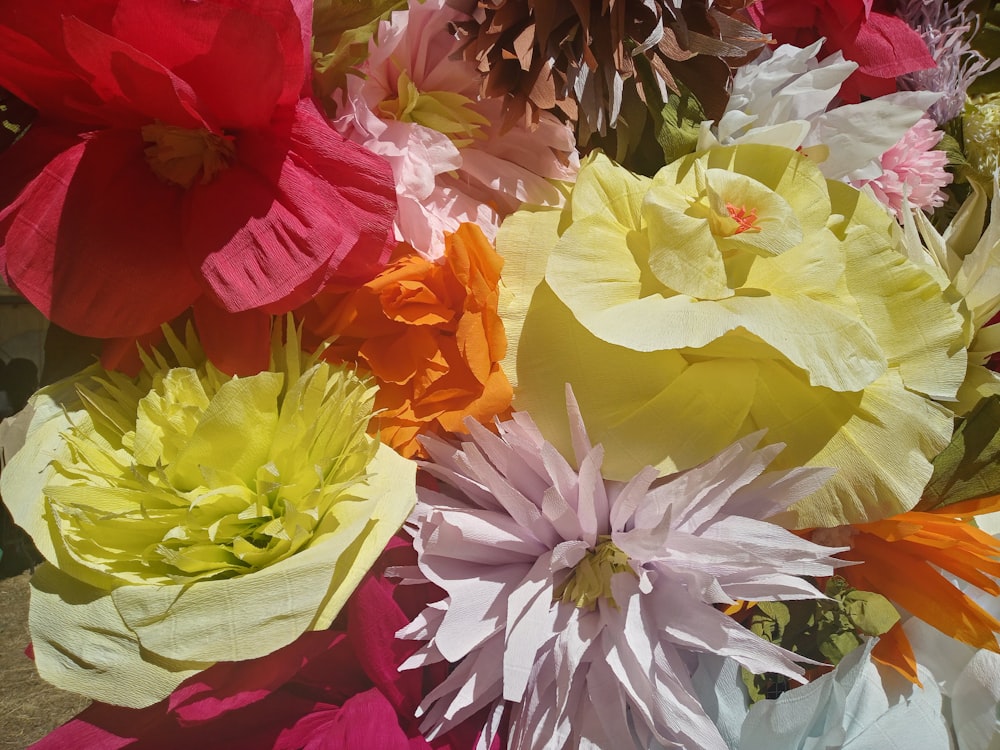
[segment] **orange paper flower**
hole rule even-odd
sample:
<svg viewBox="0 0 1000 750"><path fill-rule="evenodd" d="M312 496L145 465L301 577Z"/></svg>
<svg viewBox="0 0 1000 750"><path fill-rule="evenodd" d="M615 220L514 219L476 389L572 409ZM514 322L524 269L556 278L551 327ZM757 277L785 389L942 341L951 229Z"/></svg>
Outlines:
<svg viewBox="0 0 1000 750"><path fill-rule="evenodd" d="M407 457L423 455L417 436L464 430L462 420L468 415L483 423L508 411L513 393L510 384L498 363L506 352L506 337L497 311L499 274L503 263L479 228L467 223L446 238L445 256L437 262L428 261L407 245L399 245L390 266L361 288L344 294L323 293L300 311L306 332L321 338L337 337L326 354L331 360L355 362L372 373L380 386L374 407L383 411L372 420L383 441Z"/></svg>
<svg viewBox="0 0 1000 750"><path fill-rule="evenodd" d="M956 503L933 511L911 511L878 521L846 527L813 530L811 537L816 543L829 544L836 538L852 549L839 555L842 559L856 560L860 564L839 569L837 573L858 589L880 593L902 608L953 638L975 647L1000 652L997 636L1000 631L1000 622L980 607L939 572L943 570L993 595L1000 595L1000 541L969 523L974 516L1000 510L1000 495ZM873 658L894 668L914 683L919 684L913 653L902 627L898 624L883 636L873 653Z"/></svg>

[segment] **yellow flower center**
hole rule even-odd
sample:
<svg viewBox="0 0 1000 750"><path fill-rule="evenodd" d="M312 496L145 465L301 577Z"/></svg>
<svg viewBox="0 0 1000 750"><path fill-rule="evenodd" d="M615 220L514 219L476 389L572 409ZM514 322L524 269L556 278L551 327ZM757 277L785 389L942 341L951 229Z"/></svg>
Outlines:
<svg viewBox="0 0 1000 750"><path fill-rule="evenodd" d="M568 578L553 591L553 599L572 604L580 609L592 609L599 599L605 599L613 606L618 608L611 593L611 577L618 573L629 572L636 575L628 561L628 556L612 542L609 536L601 536L596 546L587 552L581 561L577 564Z"/></svg>
<svg viewBox="0 0 1000 750"><path fill-rule="evenodd" d="M458 93L446 91L420 91L404 70L397 79L396 98L384 99L377 108L382 115L401 122L412 122L445 134L460 148L468 145L476 138L483 138L482 126L490 124L486 118L471 108L472 100Z"/></svg>
<svg viewBox="0 0 1000 750"><path fill-rule="evenodd" d="M200 178L201 185L209 183L217 173L229 167L235 159L234 136L216 134L204 128L190 129L155 123L141 128L143 140L151 145L144 150L147 162L155 174L164 181L189 189Z"/></svg>

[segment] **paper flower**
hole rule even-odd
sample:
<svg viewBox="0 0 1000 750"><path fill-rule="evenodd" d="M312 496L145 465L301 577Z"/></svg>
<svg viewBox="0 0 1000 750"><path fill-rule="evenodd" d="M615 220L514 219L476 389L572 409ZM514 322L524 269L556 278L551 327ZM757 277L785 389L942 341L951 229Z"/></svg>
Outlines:
<svg viewBox="0 0 1000 750"><path fill-rule="evenodd" d="M564 196L549 180L572 180L578 166L572 131L549 113L540 118L533 130L522 125L501 133L503 101L499 98L478 100L478 78L474 64L456 58L458 46L448 27L468 17L444 0L411 1L408 10L393 12L390 19L381 23L358 75L348 76L346 90L338 93L335 127L348 138L385 157L392 165L399 205L395 235L430 258L440 257L444 247L443 233L455 231L461 222L474 222L492 238L501 219L523 204L561 205Z"/></svg>
<svg viewBox="0 0 1000 750"><path fill-rule="evenodd" d="M711 707L722 732L730 741L730 750L824 750L843 747L852 750L879 750L888 747L950 748L951 732L944 718L942 695L926 667L921 669L925 687L895 685L874 663L870 654L878 639L873 639L845 657L834 671L818 678L809 684L784 693L775 700L761 701L747 708L739 689L740 680L735 665L705 658L695 676L703 701Z"/></svg>
<svg viewBox="0 0 1000 750"><path fill-rule="evenodd" d="M313 101L306 99L311 5L284 0L242 5L220 0L181 4L170 0L67 0L58 4L6 3L0 14L0 84L39 110L39 118L30 131L1 157L5 180L0 192L0 252L6 279L54 322L79 334L103 338L134 336L151 331L197 302L205 310L198 327L254 325L268 312L284 312L302 303L332 278L368 279L387 260L395 204L391 173L385 161L334 133ZM258 368L267 364L266 339L255 355ZM220 310L244 315L218 320ZM214 343L214 330L204 337Z"/></svg>
<svg viewBox="0 0 1000 750"><path fill-rule="evenodd" d="M970 38L978 32L979 18L975 11L970 10L971 0L958 0L954 2L929 2L925 0L901 0L897 5L897 14L912 28L919 32L936 64L932 67L910 72L900 76L897 82L905 90L939 92L943 96L927 112L941 126L962 114L969 86L980 76L996 69L1000 62L990 60L971 46Z"/></svg>
<svg viewBox="0 0 1000 750"><path fill-rule="evenodd" d="M649 466L626 482L607 481L601 475L602 447L591 445L570 390L566 388L577 468L569 464L542 436L525 412L498 425L499 437L469 420L470 437L455 447L433 437L425 442L433 461L422 466L439 484L438 489L419 489L419 503L411 519L420 574L447 592L447 598L427 608L399 637L429 642L400 668L449 661L455 665L447 679L430 692L421 705L430 737L488 706L492 711L488 726L495 726L506 706L509 710L509 748L645 748L651 740L713 750L727 747L693 695L689 667L693 654L704 651L730 657L754 672L768 671L801 678L796 656L752 634L712 605L740 598L762 601L821 597L800 575L828 575L839 562L828 556L837 550L807 543L764 519L808 493L831 472L811 468L764 474L780 446L754 450L761 435L748 436L693 470L665 477Z"/></svg>
<svg viewBox="0 0 1000 750"><path fill-rule="evenodd" d="M507 220L498 238L508 293L500 302L510 347L503 365L515 386L514 408L530 411L546 437L568 455L570 442L564 416L553 405L567 381L573 385L592 436L606 447L606 475L621 481L648 463L668 473L698 464L742 436L766 427L766 441L786 444L776 467L831 466L839 471L823 488L775 520L793 527L831 526L880 518L912 508L931 474L930 459L947 444L952 432L952 414L938 402L952 400L966 373L961 317L931 274L902 257L896 224L877 204L844 184L825 180L810 159L792 151L772 146L745 145L715 149L674 162L651 179L638 177L598 156L582 168L565 211L519 212Z"/></svg>
<svg viewBox="0 0 1000 750"><path fill-rule="evenodd" d="M967 100L962 113L962 131L966 157L973 176L986 185L991 185L1000 166L1000 140L998 128L1000 124L1000 96L994 93L975 96Z"/></svg>
<svg viewBox="0 0 1000 750"><path fill-rule="evenodd" d="M354 363L372 372L379 386L374 406L379 415L372 423L384 443L408 457L421 453L417 435L461 431L466 415L484 423L508 410L512 396L511 386L499 364L506 351L506 338L497 311L501 261L478 227L465 223L456 233L445 235L446 251L440 262L429 261L411 248L400 246L400 254L380 275L354 292L322 294L300 312L307 330L322 338L336 339L326 353L327 358Z"/></svg>
<svg viewBox="0 0 1000 750"><path fill-rule="evenodd" d="M170 353L147 356L144 371L135 379L94 367L39 391L28 404L26 441L2 471L0 490L18 525L26 530L46 559L33 578L30 623L38 672L51 683L105 702L140 707L162 699L185 678L215 662L257 658L286 645L307 630L327 628L415 502L414 466L365 435L375 390L353 372L301 355L293 328L284 346L276 330L271 370L246 378L228 378L207 362L189 331L185 344L169 334Z"/></svg>
<svg viewBox="0 0 1000 750"><path fill-rule="evenodd" d="M922 212L908 212L904 216L906 254L910 259L935 274L942 289L961 298L966 322L967 371L954 408L959 414L965 414L984 398L1000 392L1000 377L996 358L1000 351L1000 327L995 324L1000 311L1000 201L989 201L985 189L974 180L969 180L972 192L943 233L939 232Z"/></svg>
<svg viewBox="0 0 1000 750"><path fill-rule="evenodd" d="M819 543L851 547L842 557L860 564L846 567L839 573L855 587L883 594L900 607L958 641L1000 653L1000 622L958 589L938 571L942 570L995 596L1000 594L1000 542L968 522L977 514L1000 510L1000 496L985 501L974 500L947 506L932 512L912 511L875 522L812 532L810 538ZM876 657L895 668L910 680L917 681L916 666L909 645L897 625L897 632L884 642L886 647Z"/></svg>
<svg viewBox="0 0 1000 750"><path fill-rule="evenodd" d="M952 722L957 750L993 750L1000 735L1000 655L995 650L977 649L950 637L916 617L912 617L902 626L912 646L921 670L928 670L932 675L926 682L933 680L949 700L950 712L945 714ZM966 594L993 617L1000 620L1000 597L971 586L966 588Z"/></svg>
<svg viewBox="0 0 1000 750"><path fill-rule="evenodd" d="M699 151L720 144L758 143L800 149L816 162L825 177L853 183L878 178L884 171L881 159L925 114L928 107L938 100L939 94L924 91L892 93L855 104L842 104L837 97L843 84L857 68L857 63L845 59L840 51L818 60L822 39L802 48L787 44L781 45L774 52L738 69L734 77L733 89L724 113L716 124L702 123L698 144Z"/></svg>
<svg viewBox="0 0 1000 750"><path fill-rule="evenodd" d="M445 664L400 673L396 668L416 645L394 639L394 633L425 605L432 587L396 586L380 574L387 564L411 563L415 558L409 544L394 536L386 551L346 604L346 625L303 634L294 643L253 661L217 664L185 681L165 701L144 709L130 709L96 703L33 746L33 750L63 750L68 747L108 750L123 748L238 747L242 750L299 750L309 748L339 750L467 750L474 745L481 721L470 720L431 743L421 737L414 714L425 681L443 678L447 674Z"/></svg>
<svg viewBox="0 0 1000 750"><path fill-rule="evenodd" d="M952 182L952 175L946 171L948 156L946 152L934 149L944 134L936 129L934 121L928 118L923 118L905 133L901 140L881 156L882 175L871 180L853 183L858 187L869 186L881 203L891 209L898 219L902 220L905 196L909 205L924 210L932 211L945 203L946 197L941 188Z"/></svg>
<svg viewBox="0 0 1000 750"><path fill-rule="evenodd" d="M884 10L871 0L761 0L748 6L748 11L760 29L772 35L775 41L804 47L822 37L826 39L823 49L826 55L841 50L846 58L860 65L841 91L841 97L848 102L859 102L861 97L876 97L897 91L895 78L911 72L935 67L935 62L920 34L895 15Z"/></svg>
<svg viewBox="0 0 1000 750"><path fill-rule="evenodd" d="M580 142L585 145L591 132L603 134L619 121L625 89L640 90L645 85L657 86L663 96L680 88L678 80L693 92L705 109L715 117L724 105L732 64L733 68L760 49L766 39L750 24L742 1L720 3L684 2L660 0L580 1L492 0L478 3L477 13L468 21L457 25L466 38L465 57L476 62L484 96L503 98L507 124L523 120L538 121L541 112L558 107L570 121L579 121ZM652 78L644 81L635 58L641 58Z"/></svg>

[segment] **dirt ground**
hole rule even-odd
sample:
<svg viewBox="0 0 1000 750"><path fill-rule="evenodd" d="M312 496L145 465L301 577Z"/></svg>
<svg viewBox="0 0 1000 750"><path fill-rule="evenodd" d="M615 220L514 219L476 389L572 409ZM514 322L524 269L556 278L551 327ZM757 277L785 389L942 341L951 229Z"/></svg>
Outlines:
<svg viewBox="0 0 1000 750"><path fill-rule="evenodd" d="M0 579L0 750L22 750L84 709L89 703L88 699L56 689L38 677L32 661L23 653L30 640L28 630L29 571L18 575Z"/></svg>

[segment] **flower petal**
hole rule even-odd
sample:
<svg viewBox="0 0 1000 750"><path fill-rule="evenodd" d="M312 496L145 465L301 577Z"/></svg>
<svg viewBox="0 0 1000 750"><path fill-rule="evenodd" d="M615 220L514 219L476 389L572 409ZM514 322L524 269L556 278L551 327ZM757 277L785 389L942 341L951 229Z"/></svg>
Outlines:
<svg viewBox="0 0 1000 750"><path fill-rule="evenodd" d="M334 274L351 279L370 278L388 259L391 222L395 207L391 170L380 158L341 138L325 123L314 104L304 101L297 106L292 122L263 131L248 131L237 138L238 163L217 175L210 184L193 186L188 195L182 232L187 257L205 278L209 292L223 308L235 312L273 303L301 304Z"/></svg>
<svg viewBox="0 0 1000 750"><path fill-rule="evenodd" d="M138 132L110 130L96 133L56 157L26 188L2 216L10 221L3 240L8 276L17 288L52 321L81 335L105 337L140 335L179 315L199 294L198 284L178 257L180 194L177 189L158 182L142 158L142 141Z"/></svg>

